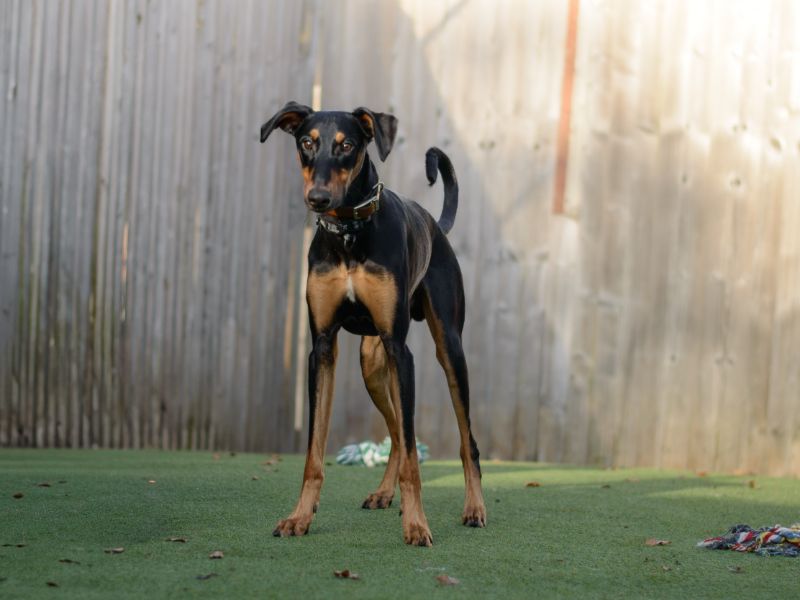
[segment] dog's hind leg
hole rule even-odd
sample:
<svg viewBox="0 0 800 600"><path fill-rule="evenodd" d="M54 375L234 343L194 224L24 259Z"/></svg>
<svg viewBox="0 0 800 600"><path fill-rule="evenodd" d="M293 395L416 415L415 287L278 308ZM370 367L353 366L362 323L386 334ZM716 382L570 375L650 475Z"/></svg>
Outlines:
<svg viewBox="0 0 800 600"><path fill-rule="evenodd" d="M383 478L377 490L366 498L361 506L365 509L383 509L391 506L398 479L399 465L399 437L397 421L392 404L389 389L389 371L386 353L380 337L376 336L366 336L362 338L360 353L362 373L366 387L373 402L385 419L392 445L388 462Z"/></svg>
<svg viewBox="0 0 800 600"><path fill-rule="evenodd" d="M462 523L474 527L484 527L486 523L486 512L481 485L481 473L478 448L471 431L469 411L469 390L467 366L461 336L464 320L464 300L461 276L456 263L449 268L430 271L424 283L427 294L423 303L424 314L436 346L436 355L445 373L460 432L460 452L465 478L465 500Z"/></svg>

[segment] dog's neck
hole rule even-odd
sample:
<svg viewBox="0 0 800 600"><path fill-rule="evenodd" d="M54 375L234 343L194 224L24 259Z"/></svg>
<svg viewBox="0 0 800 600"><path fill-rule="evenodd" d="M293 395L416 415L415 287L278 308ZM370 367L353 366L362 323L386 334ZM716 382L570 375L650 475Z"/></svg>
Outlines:
<svg viewBox="0 0 800 600"><path fill-rule="evenodd" d="M370 196L374 194L374 189L379 180L377 172L368 154L365 154L362 166L348 190L342 202L342 206L349 207L357 206Z"/></svg>
<svg viewBox="0 0 800 600"><path fill-rule="evenodd" d="M318 217L317 222L320 227L339 239L345 252L349 254L353 248L359 233L370 224L372 215L379 207L379 199L382 188L375 167L366 153L360 169L344 198L341 206ZM357 210L362 210L362 216L354 216ZM368 201L375 202L368 207L364 204Z"/></svg>

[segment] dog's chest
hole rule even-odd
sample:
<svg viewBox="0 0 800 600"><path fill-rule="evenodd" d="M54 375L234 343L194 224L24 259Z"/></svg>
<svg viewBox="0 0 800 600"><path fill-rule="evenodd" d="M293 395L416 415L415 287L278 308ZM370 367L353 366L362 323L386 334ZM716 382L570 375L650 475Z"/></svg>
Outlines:
<svg viewBox="0 0 800 600"><path fill-rule="evenodd" d="M327 266L314 269L309 273L307 291L308 306L317 328L322 330L332 325L337 317L345 317L351 312L360 308L366 310L378 330L390 330L393 322L397 297L397 287L393 276L386 270L372 263L349 265L342 263L335 266Z"/></svg>

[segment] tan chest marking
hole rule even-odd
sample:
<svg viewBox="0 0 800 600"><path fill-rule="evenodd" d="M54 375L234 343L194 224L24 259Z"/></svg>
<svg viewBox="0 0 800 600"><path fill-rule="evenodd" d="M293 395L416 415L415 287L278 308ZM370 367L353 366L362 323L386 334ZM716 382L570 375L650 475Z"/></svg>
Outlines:
<svg viewBox="0 0 800 600"><path fill-rule="evenodd" d="M390 332L393 326L397 297L397 288L393 277L387 272L371 272L360 266L350 269L342 264L330 270L324 271L311 271L308 278L307 299L316 329L321 332L330 326L338 308L344 301L353 302L360 301L368 310L377 329L382 332Z"/></svg>

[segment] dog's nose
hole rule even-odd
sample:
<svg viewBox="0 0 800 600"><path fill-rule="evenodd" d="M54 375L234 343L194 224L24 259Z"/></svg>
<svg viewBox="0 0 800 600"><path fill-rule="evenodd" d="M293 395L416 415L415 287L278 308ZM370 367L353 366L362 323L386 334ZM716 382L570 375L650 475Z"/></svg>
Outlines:
<svg viewBox="0 0 800 600"><path fill-rule="evenodd" d="M321 212L327 209L331 202L331 194L328 190L316 188L314 188L308 192L308 202L312 209L318 212Z"/></svg>

